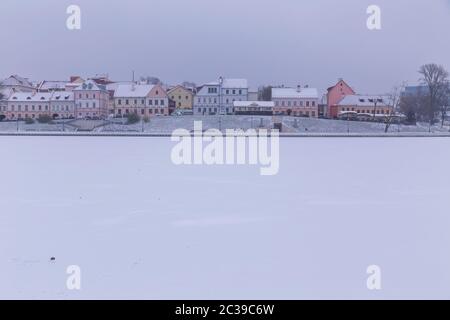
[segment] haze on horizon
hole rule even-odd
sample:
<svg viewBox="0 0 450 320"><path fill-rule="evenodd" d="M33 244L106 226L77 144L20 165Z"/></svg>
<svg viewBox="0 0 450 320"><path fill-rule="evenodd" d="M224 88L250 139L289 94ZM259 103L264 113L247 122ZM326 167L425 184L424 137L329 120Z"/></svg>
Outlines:
<svg viewBox="0 0 450 320"><path fill-rule="evenodd" d="M130 80L132 69L138 76L156 76L167 83L175 84L187 80L199 84L217 79L220 74L225 77L248 78L251 88L266 84L307 85L324 90L342 77L360 93L383 93L402 82L417 83L419 76L417 71L422 64L433 62L444 65L450 71L450 0L319 0L309 1L287 0L129 0L125 1L89 0L1 0L0 5L2 38L0 77L4 78L12 74L18 74L34 80L63 80L72 75L90 76L107 73L113 80ZM72 32L66 28L66 8L72 4L80 5L82 12L82 30ZM372 4L380 5L382 12L382 31L369 31L366 26L366 8Z"/></svg>

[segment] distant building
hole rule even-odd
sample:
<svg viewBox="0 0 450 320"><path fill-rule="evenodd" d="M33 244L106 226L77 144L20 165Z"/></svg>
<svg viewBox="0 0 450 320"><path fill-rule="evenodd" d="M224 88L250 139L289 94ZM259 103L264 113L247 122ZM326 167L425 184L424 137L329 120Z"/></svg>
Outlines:
<svg viewBox="0 0 450 320"><path fill-rule="evenodd" d="M275 105L273 101L235 101L233 107L234 107L234 111L236 115L261 115L272 116Z"/></svg>
<svg viewBox="0 0 450 320"><path fill-rule="evenodd" d="M193 91L184 87L180 85L171 89L167 92L169 99L173 101L175 109L193 110L194 95Z"/></svg>
<svg viewBox="0 0 450 320"><path fill-rule="evenodd" d="M6 119L11 120L23 119L30 118L35 119L42 115L46 115L51 116L50 104L52 93L44 92L45 93L27 92L17 92L10 96L7 103Z"/></svg>
<svg viewBox="0 0 450 320"><path fill-rule="evenodd" d="M28 80L28 78L21 77L17 75L13 75L1 81L0 82L0 87L3 89L11 89L15 92L31 92L36 90L36 89L32 83Z"/></svg>
<svg viewBox="0 0 450 320"><path fill-rule="evenodd" d="M248 101L258 101L259 99L259 93L258 89L249 89L248 96Z"/></svg>
<svg viewBox="0 0 450 320"><path fill-rule="evenodd" d="M394 113L394 109L391 102L390 98L388 96L378 95L348 95L343 98L335 105L336 118L345 117L352 114L360 118L365 116L368 120L374 117L384 117L390 115Z"/></svg>
<svg viewBox="0 0 450 320"><path fill-rule="evenodd" d="M350 95L355 95L356 93L344 80L340 79L337 84L327 89L327 95L326 99L327 101L325 110L323 112L325 117L332 118L336 118L338 115L337 107L336 106L338 102L342 100L345 96Z"/></svg>
<svg viewBox="0 0 450 320"><path fill-rule="evenodd" d="M246 79L225 79L221 78L216 82L212 82L204 85L199 88L194 99L194 114L201 115L230 114L234 114L233 103L236 101L248 101L248 83Z"/></svg>
<svg viewBox="0 0 450 320"><path fill-rule="evenodd" d="M104 85L100 85L96 84L93 80L86 80L82 84L73 90L74 94L75 104L75 110L76 112L75 117L81 119L105 119L108 115L108 109L109 93Z"/></svg>
<svg viewBox="0 0 450 320"><path fill-rule="evenodd" d="M69 83L69 81L51 81L45 80L41 82L40 82L37 87L37 91L42 92L49 92L62 91L66 91L66 87Z"/></svg>
<svg viewBox="0 0 450 320"><path fill-rule="evenodd" d="M272 100L275 104L274 109L274 114L277 115L301 116L308 117L319 117L318 107L319 103L318 90L314 88L301 87L299 86L296 88L272 88Z"/></svg>
<svg viewBox="0 0 450 320"><path fill-rule="evenodd" d="M50 108L51 114L53 118L64 119L70 119L75 118L75 104L74 93L72 92L61 91L57 91L52 94L50 101Z"/></svg>
<svg viewBox="0 0 450 320"><path fill-rule="evenodd" d="M66 84L65 89L66 87L66 91L72 91L77 88L85 82L85 80L78 76L71 76L70 79L71 80L67 83Z"/></svg>
<svg viewBox="0 0 450 320"><path fill-rule="evenodd" d="M169 113L169 99L166 92L161 85L139 84L119 84L114 94L114 112L115 116L125 116L131 113L135 113L141 116L167 116Z"/></svg>

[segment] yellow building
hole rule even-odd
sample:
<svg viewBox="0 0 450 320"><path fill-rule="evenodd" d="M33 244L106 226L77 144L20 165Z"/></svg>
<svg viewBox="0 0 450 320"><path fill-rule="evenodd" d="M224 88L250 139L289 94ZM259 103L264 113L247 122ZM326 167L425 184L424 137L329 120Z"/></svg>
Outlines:
<svg viewBox="0 0 450 320"><path fill-rule="evenodd" d="M169 90L168 93L169 99L173 101L172 103L174 103L176 109L185 109L192 110L193 108L194 95L192 91L180 85Z"/></svg>

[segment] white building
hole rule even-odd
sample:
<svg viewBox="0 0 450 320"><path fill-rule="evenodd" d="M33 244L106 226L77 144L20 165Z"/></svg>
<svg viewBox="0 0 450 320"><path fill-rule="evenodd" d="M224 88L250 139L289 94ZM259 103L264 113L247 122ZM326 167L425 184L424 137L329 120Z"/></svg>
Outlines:
<svg viewBox="0 0 450 320"><path fill-rule="evenodd" d="M53 118L58 118L67 119L75 117L75 107L74 92L54 92L50 100L50 107L51 113Z"/></svg>
<svg viewBox="0 0 450 320"><path fill-rule="evenodd" d="M212 82L204 85L199 88L194 99L194 114L201 115L230 114L234 114L234 108L233 103L236 101L248 101L248 83L246 79L225 79L221 78L216 82Z"/></svg>
<svg viewBox="0 0 450 320"><path fill-rule="evenodd" d="M234 101L234 113L237 115L273 115L274 103L273 101Z"/></svg>

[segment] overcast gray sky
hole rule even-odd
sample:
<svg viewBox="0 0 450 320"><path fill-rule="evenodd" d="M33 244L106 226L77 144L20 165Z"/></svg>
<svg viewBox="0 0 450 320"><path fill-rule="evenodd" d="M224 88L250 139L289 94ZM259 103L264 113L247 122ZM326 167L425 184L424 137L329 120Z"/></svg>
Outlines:
<svg viewBox="0 0 450 320"><path fill-rule="evenodd" d="M214 80L219 76L248 78L252 88L264 84L308 84L323 90L343 76L359 93L383 93L404 79L414 84L418 79L417 70L422 63L436 62L450 69L450 0L445 0L191 0L0 0L1 49L0 54L0 78L16 73L35 80L48 79L59 80L74 75L88 76L106 72L115 80L129 80L133 69L137 75L155 75L169 84L189 80L199 83ZM70 32L66 27L66 7L71 4L78 4L82 10L82 30ZM382 10L382 31L369 31L366 26L366 10L369 4L378 4Z"/></svg>

